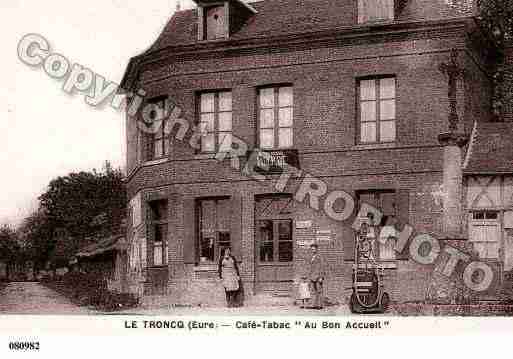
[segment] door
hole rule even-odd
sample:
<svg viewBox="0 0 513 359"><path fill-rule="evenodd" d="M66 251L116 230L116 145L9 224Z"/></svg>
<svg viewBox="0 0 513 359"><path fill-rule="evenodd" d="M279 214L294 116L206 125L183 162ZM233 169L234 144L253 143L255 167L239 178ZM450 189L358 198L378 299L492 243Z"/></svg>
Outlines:
<svg viewBox="0 0 513 359"><path fill-rule="evenodd" d="M290 207L293 198L280 196L272 198L264 198L256 201L256 228L255 232L256 276L256 291L288 295L291 293L293 280L293 261L294 257L293 224Z"/></svg>

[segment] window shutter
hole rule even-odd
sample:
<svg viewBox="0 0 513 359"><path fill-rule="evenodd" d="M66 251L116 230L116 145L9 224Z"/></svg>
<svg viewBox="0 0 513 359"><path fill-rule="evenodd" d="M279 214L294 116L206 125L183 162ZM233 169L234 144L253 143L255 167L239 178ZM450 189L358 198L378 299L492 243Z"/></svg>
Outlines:
<svg viewBox="0 0 513 359"><path fill-rule="evenodd" d="M196 238L197 234L196 230L197 214L195 208L195 202L193 198L184 198L183 209L183 234L184 232L183 241L183 249L184 263L189 264L196 264Z"/></svg>
<svg viewBox="0 0 513 359"><path fill-rule="evenodd" d="M399 222L399 232L403 229L405 225L409 223L410 219L409 212L410 214L409 201L409 196L410 192L409 189L398 189L396 196L397 196L396 201L397 214L397 218ZM409 244L408 242L401 253L397 253L396 259L406 260L409 259Z"/></svg>
<svg viewBox="0 0 513 359"><path fill-rule="evenodd" d="M231 223L231 232L230 234L232 251L234 255L238 262L242 262L242 195L239 193L235 193L231 199L232 204Z"/></svg>

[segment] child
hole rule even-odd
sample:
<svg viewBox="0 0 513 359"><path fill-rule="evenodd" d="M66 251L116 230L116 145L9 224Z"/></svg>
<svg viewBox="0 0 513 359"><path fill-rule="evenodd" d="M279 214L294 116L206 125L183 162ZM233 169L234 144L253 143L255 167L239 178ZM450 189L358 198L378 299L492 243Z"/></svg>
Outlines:
<svg viewBox="0 0 513 359"><path fill-rule="evenodd" d="M300 308L305 308L306 306L306 302L311 299L311 297L308 278L306 276L302 276L300 281L299 284L298 293L298 297L301 301L302 304L301 304Z"/></svg>

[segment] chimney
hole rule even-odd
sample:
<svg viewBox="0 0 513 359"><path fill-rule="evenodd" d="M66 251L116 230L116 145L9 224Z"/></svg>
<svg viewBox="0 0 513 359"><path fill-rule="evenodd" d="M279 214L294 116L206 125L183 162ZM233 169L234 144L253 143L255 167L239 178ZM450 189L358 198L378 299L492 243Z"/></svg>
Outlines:
<svg viewBox="0 0 513 359"><path fill-rule="evenodd" d="M177 0L176 5L176 12L182 11L181 10L181 4L180 0Z"/></svg>

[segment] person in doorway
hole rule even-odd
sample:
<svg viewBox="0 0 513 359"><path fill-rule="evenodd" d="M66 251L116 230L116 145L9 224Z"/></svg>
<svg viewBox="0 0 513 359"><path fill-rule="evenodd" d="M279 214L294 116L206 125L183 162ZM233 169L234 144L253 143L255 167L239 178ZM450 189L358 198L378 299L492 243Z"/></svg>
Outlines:
<svg viewBox="0 0 513 359"><path fill-rule="evenodd" d="M235 302L237 293L239 289L239 284L240 276L239 271L236 260L232 254L230 248L223 248L219 261L218 271L219 273L219 277L222 281L225 290L226 296L227 306L230 308L235 306Z"/></svg>
<svg viewBox="0 0 513 359"><path fill-rule="evenodd" d="M322 258L318 252L318 244L314 243L310 246L312 255L311 254L309 277L311 285L312 291L312 309L323 309L323 287L325 276L324 262Z"/></svg>

